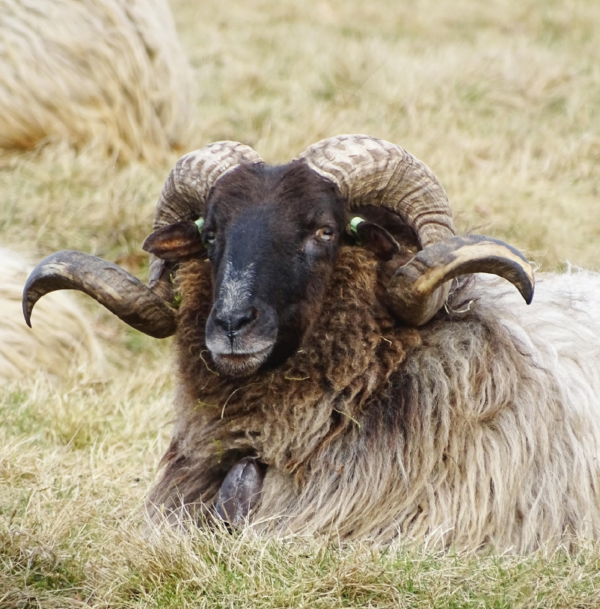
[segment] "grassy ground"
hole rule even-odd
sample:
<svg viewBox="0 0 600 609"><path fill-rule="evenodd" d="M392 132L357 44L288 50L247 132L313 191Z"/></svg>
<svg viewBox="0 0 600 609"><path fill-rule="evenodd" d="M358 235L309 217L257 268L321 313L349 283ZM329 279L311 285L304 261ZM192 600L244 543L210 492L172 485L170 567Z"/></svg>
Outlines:
<svg viewBox="0 0 600 609"><path fill-rule="evenodd" d="M546 271L558 268L565 261L600 270L598 241L600 236L600 64L600 4L595 0L489 0L419 0L412 2L342 0L191 2L179 0L172 4L182 40L196 70L199 95L196 124L189 135L195 147L226 137L252 144L268 161L286 161L320 138L341 133L368 133L399 143L431 166L449 192L460 226L505 239L529 253ZM510 557L435 554L422 548L372 549L362 544L340 547L334 539L263 541L248 533L237 537L217 532L186 537L167 531L158 539L144 539L139 533L140 507L168 438L172 387L168 341L153 341L128 329L82 297L81 302L97 325L111 363L106 379L98 380L82 370L58 385L40 376L0 387L0 607L512 607L596 607L600 605L600 552L589 546L577 553ZM37 258L62 248L79 249L116 261L144 278L148 269L139 245L150 230L153 207L169 167L118 166L88 150L76 153L58 146L31 153L0 156L0 243Z"/></svg>

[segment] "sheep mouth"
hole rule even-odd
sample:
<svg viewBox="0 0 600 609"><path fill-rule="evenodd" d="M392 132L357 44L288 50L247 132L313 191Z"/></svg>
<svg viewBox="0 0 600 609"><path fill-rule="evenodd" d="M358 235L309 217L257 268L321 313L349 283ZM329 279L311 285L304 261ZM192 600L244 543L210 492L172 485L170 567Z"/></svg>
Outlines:
<svg viewBox="0 0 600 609"><path fill-rule="evenodd" d="M228 376L247 376L253 373L257 370L265 363L272 351L273 347L271 344L270 346L259 351L248 353L213 353L211 354L218 371Z"/></svg>

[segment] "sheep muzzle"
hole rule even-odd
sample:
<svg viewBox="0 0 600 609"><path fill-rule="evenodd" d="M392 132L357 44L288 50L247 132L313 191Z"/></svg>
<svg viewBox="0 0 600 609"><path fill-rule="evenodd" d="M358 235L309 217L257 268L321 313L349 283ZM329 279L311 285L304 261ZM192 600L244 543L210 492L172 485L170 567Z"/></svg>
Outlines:
<svg viewBox="0 0 600 609"><path fill-rule="evenodd" d="M246 282L247 277L240 273L237 279L231 279L222 285L221 296L214 305L207 321L206 332L206 344L218 369L226 375L235 376L246 376L258 369L271 355L276 342L278 330L278 317L275 310L263 302L249 300Z"/></svg>

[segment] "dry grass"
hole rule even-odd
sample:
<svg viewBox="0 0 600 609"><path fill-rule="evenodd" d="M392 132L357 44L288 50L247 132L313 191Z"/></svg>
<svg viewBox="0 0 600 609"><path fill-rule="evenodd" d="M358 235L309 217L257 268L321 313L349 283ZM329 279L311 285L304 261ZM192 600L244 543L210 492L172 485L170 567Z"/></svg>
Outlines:
<svg viewBox="0 0 600 609"><path fill-rule="evenodd" d="M244 0L191 2L177 0L173 7L182 40L197 73L199 123L191 137L197 147L218 139L233 138L253 145L269 161L286 161L320 138L345 132L363 132L398 142L431 166L447 189L463 229L474 227L526 249L548 271L567 261L599 270L597 255L600 230L600 68L596 59L600 41L600 4L595 0L492 0L412 1L308 0L302 3ZM168 344L142 337L81 297L107 348L111 364L105 384L78 375L56 387L41 376L0 388L0 607L449 607L595 607L600 605L600 552L591 546L574 555L515 557L442 556L414 547L380 551L359 544L341 547L333 540L269 540L200 531L188 538L166 530L158 540L143 539L138 530L142 500L168 438L171 391ZM143 278L148 270L139 245L150 230L153 207L170 164L155 169L141 164L119 167L91 148L76 154L59 144L32 153L0 157L0 244L37 258L62 248L79 249L119 262Z"/></svg>

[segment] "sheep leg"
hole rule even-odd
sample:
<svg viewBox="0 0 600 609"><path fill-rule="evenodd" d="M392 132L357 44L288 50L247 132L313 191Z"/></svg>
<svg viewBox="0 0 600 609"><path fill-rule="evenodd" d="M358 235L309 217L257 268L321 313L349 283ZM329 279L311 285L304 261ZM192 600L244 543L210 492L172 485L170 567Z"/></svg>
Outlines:
<svg viewBox="0 0 600 609"><path fill-rule="evenodd" d="M218 516L221 520L233 526L242 524L256 504L261 494L264 476L264 468L253 457L245 457L233 466L225 478L220 488L215 508Z"/></svg>

